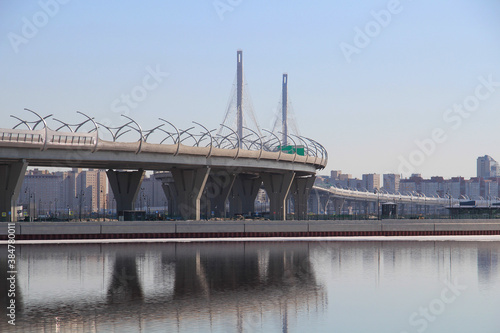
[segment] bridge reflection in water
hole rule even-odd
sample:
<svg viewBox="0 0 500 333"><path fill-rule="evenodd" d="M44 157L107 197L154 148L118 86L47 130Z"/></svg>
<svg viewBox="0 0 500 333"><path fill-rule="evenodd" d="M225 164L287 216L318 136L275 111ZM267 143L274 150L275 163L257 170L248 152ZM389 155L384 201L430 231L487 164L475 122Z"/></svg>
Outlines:
<svg viewBox="0 0 500 333"><path fill-rule="evenodd" d="M212 326L227 327L229 331L254 331L261 326L263 320L272 320L280 325L285 332L288 325L288 312L295 313L323 312L326 307L326 293L317 282L309 258L309 244L305 242L289 243L237 243L217 244L206 243L192 244L90 245L20 246L18 289L27 296L17 300L24 309L18 312L17 327L22 330L37 331L43 328L48 331L96 332L151 331L182 331L196 326L201 331L209 331Z"/></svg>

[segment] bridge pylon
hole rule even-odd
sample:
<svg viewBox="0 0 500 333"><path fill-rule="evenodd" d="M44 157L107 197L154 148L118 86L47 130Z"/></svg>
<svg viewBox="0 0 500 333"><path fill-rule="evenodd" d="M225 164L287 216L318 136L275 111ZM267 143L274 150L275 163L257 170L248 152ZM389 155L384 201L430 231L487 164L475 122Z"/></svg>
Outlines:
<svg viewBox="0 0 500 333"><path fill-rule="evenodd" d="M294 198L294 206L295 218L298 220L308 220L308 199L316 178L314 174L313 176L309 176L295 177L292 183L290 191Z"/></svg>
<svg viewBox="0 0 500 333"><path fill-rule="evenodd" d="M8 222L17 221L17 213L15 209L15 203L18 198L28 164L23 160L17 162L0 165L0 221Z"/></svg>
<svg viewBox="0 0 500 333"><path fill-rule="evenodd" d="M286 200L293 182L295 176L295 172L286 172L284 173L265 173L261 174L262 179L264 187L266 191L270 201L270 214L271 219L278 220L286 220Z"/></svg>
<svg viewBox="0 0 500 333"><path fill-rule="evenodd" d="M184 169L176 168L172 168L171 172L174 180L174 185L176 193L176 198L179 212L183 219L188 220L200 220L201 216L201 198L210 173L210 167L203 167L201 168Z"/></svg>
<svg viewBox="0 0 500 333"><path fill-rule="evenodd" d="M109 169L106 173L117 204L117 210L118 216L124 216L124 211L129 210L133 210L136 197L137 197L145 173L143 169L140 169L136 171L117 171Z"/></svg>

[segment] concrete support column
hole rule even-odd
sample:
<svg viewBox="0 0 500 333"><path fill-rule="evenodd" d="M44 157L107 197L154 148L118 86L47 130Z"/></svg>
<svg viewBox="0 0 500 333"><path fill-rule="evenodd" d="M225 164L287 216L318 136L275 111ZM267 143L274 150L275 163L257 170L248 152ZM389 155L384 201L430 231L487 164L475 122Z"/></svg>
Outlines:
<svg viewBox="0 0 500 333"><path fill-rule="evenodd" d="M321 202L320 204L321 199L319 191L315 189L314 188L311 192L309 205L310 209L313 214L318 215L320 214L320 210Z"/></svg>
<svg viewBox="0 0 500 333"><path fill-rule="evenodd" d="M294 196L295 202L294 200L295 215L298 220L306 220L308 215L307 216L308 208L308 199L316 178L316 176L312 176L304 177L295 177L292 183L291 191Z"/></svg>
<svg viewBox="0 0 500 333"><path fill-rule="evenodd" d="M324 204L322 205L323 209L325 215L329 215L331 214L331 210L330 207L333 201L333 198L331 194L327 194L329 195L325 195L321 197L324 198Z"/></svg>
<svg viewBox="0 0 500 333"><path fill-rule="evenodd" d="M225 171L219 171L210 175L207 182L206 187L206 195L207 199L210 203L210 210L213 211L216 217L226 217L226 203L228 199L230 193L232 189L236 178L236 174L231 174Z"/></svg>
<svg viewBox="0 0 500 333"><path fill-rule="evenodd" d="M230 197L230 215L233 216L237 214L250 214L255 212L255 200L259 190L262 183L262 179L256 175L248 174L238 174L235 178Z"/></svg>
<svg viewBox="0 0 500 333"><path fill-rule="evenodd" d="M368 216L369 214L369 209L370 203L367 201L365 201L364 204L364 215Z"/></svg>
<svg viewBox="0 0 500 333"><path fill-rule="evenodd" d="M168 215L171 217L176 216L178 213L176 197L175 192L175 187L173 181L173 177L171 183L166 183L162 182L162 188L167 199L168 207Z"/></svg>
<svg viewBox="0 0 500 333"><path fill-rule="evenodd" d="M17 200L24 178L28 163L23 160L23 161L0 165L0 221L8 222L17 221L17 213L15 210L15 203Z"/></svg>
<svg viewBox="0 0 500 333"><path fill-rule="evenodd" d="M286 199L289 193L295 174L294 172L285 172L287 173L277 174L265 173L261 174L264 186L269 197L270 201L270 213L272 219L281 220L286 220Z"/></svg>
<svg viewBox="0 0 500 333"><path fill-rule="evenodd" d="M183 219L200 220L201 197L210 173L210 167L202 167L204 168L186 169L173 168L171 171L174 181L179 211Z"/></svg>
<svg viewBox="0 0 500 333"><path fill-rule="evenodd" d="M116 171L109 169L106 173L117 204L117 210L118 216L123 216L125 210L133 210L135 201L141 185L144 175L144 170L140 169L137 171Z"/></svg>
<svg viewBox="0 0 500 333"><path fill-rule="evenodd" d="M345 202L345 199L341 198L335 198L334 201L335 213L338 215L342 214L343 206Z"/></svg>
<svg viewBox="0 0 500 333"><path fill-rule="evenodd" d="M162 184L162 188L167 199L167 205L168 203L167 211L167 215L171 217L178 216L177 202L176 197L176 193L173 176L172 176L171 172L155 172L155 178L161 180Z"/></svg>

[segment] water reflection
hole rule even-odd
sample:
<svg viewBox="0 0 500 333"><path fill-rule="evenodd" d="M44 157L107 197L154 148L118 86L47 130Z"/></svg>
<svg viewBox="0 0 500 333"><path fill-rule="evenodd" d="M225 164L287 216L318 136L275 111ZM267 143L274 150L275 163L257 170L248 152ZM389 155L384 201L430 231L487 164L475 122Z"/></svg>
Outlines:
<svg viewBox="0 0 500 333"><path fill-rule="evenodd" d="M491 284L495 282L498 277L498 248L489 243L478 245L477 264L478 276L479 284L486 287Z"/></svg>
<svg viewBox="0 0 500 333"><path fill-rule="evenodd" d="M309 260L309 243L299 243L263 244L259 243L202 243L198 244L180 243L176 244L37 246L39 245L22 246L22 253L19 288L27 289L29 296L25 301L26 309L21 315L20 321L32 328L39 327L50 327L55 330L68 329L82 331L117 330L147 331L144 326L161 324L177 331L182 331L196 323L202 331L223 322L240 331L252 330L264 312L269 312L282 317L286 326L286 312L290 307L297 311L313 302L318 303L327 296L316 282Z"/></svg>
<svg viewBox="0 0 500 333"><path fill-rule="evenodd" d="M455 318L465 317L468 312L483 306L493 309L500 306L500 274L498 264L499 242L490 242L230 242L224 243L108 244L98 245L24 245L18 247L17 304L17 327L8 326L5 321L0 322L0 331L25 332L268 332L332 331L409 332L417 331L408 322L408 317L421 306L432 303L444 287L443 281L453 281L457 278L468 288L453 306ZM6 261L0 258L0 313L4 318L7 299ZM427 331L440 331L437 320ZM461 322L456 331L468 327Z"/></svg>
<svg viewBox="0 0 500 333"><path fill-rule="evenodd" d="M107 302L109 305L119 303L134 302L134 304L142 303L143 299L143 295L142 288L139 281L135 256L129 256L118 254L116 256L110 283L107 294Z"/></svg>

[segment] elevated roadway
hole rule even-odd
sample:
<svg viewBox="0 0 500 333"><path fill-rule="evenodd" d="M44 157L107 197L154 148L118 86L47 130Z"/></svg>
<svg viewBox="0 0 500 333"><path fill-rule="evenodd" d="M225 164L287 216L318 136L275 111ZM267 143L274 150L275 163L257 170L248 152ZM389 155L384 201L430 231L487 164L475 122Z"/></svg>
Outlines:
<svg viewBox="0 0 500 333"><path fill-rule="evenodd" d="M132 209L144 175L144 170L169 171L164 186L167 196L176 202L177 210L184 219L199 219L202 193L206 193L206 204L219 215L225 215L226 201L230 199L233 213L248 213L254 211L253 202L262 183L270 199L270 208L274 218L285 219L285 200L290 193L295 196L297 213L305 218L307 211L307 198L315 179L316 171L325 167L328 159L327 151L317 142L303 136L288 135L288 142L294 142L285 148L276 134L269 132L265 137L249 129L242 138L232 129L228 135L217 135L198 123L186 130L180 130L168 121L160 119L160 125L150 130L144 131L139 124L129 117L123 126L112 128L97 123L90 117L80 112L87 119L76 126L57 120L61 125L54 130L48 126L47 121L50 116L42 117L34 111L25 109L37 116L38 120L29 122L16 117L21 122L12 129L0 129L0 183L2 187L0 194L0 210L10 221L15 215L12 210L19 193L27 166L89 168L106 169L109 181L117 202L117 210L121 212ZM137 133L138 141L122 142L117 139L127 132ZM100 132L107 130L111 135L112 141L100 139ZM195 133L195 128L201 129L199 133ZM150 142L154 136L157 142ZM16 128L24 125L26 129Z"/></svg>

